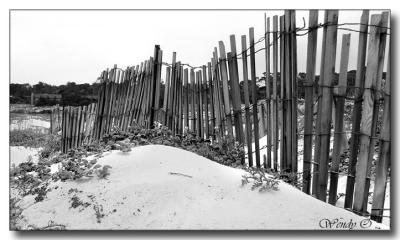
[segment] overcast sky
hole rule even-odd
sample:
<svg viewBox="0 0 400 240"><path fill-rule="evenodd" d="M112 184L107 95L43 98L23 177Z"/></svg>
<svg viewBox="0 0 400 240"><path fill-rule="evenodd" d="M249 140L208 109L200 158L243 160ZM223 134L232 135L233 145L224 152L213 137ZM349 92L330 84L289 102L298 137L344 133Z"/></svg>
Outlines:
<svg viewBox="0 0 400 240"><path fill-rule="evenodd" d="M40 81L55 85L65 84L69 81L79 83L93 83L103 69L110 68L115 64L122 68L139 64L150 57L153 53L155 44L159 44L163 52L163 62L172 62L172 52L177 51L177 60L195 66L207 64L210 60L213 50L220 40L224 41L227 52L230 52L229 35L236 34L237 51L241 50L240 36L244 34L248 35L249 27L254 27L256 40L264 35L264 12L272 19L272 15L282 15L284 11L150 11L136 10L116 11L21 11L11 11L11 82L36 84ZM306 62L307 36L298 37L298 71L305 72ZM355 69L357 57L358 32L351 32L351 36L349 70ZM350 11L339 11L339 23L360 21L362 11L352 10ZM259 77L265 70L265 59L264 50L256 55L257 73ZM303 16L308 25L308 11L296 10L297 27L303 26ZM341 38L344 31L339 30L337 54L337 72L340 55ZM319 42L317 56L320 56L322 37L322 28L318 33ZM319 23L323 22L323 11L319 12ZM264 43L259 43L255 49L264 47ZM371 11L370 14L379 13L382 11ZM348 26L358 30L360 26ZM319 59L317 65L317 75L319 72ZM163 71L162 78L166 77Z"/></svg>

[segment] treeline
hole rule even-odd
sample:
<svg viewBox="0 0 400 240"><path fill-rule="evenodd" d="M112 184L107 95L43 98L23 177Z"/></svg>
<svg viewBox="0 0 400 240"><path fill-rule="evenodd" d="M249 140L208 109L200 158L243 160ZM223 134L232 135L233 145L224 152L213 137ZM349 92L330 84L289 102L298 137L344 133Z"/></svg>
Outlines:
<svg viewBox="0 0 400 240"><path fill-rule="evenodd" d="M74 82L68 82L67 84L58 86L52 85L47 84L43 82L38 82L40 83L34 85L26 84L22 84L10 83L10 103L29 104L31 103L31 93L42 94L44 93L49 94L59 94L63 96L59 104L63 106L72 106L87 105L91 103L97 101L91 97L96 96L100 85L99 83L88 84L88 83L81 84L77 84ZM56 101L44 98L40 98L36 105L40 106L53 105Z"/></svg>
<svg viewBox="0 0 400 240"><path fill-rule="evenodd" d="M74 82L69 82L65 85L55 86L40 82L39 83L34 85L26 84L16 84L14 83L10 84L10 103L21 103L30 104L31 98L30 99L31 93L38 93L61 94L62 98L60 105L67 106L74 106L87 105L95 101L97 101L90 96L97 96L100 83L87 84L89 83L81 84L77 84ZM300 72L297 77L298 87L298 98L304 98L305 90L304 84L306 80L306 73ZM264 99L266 95L265 76L257 79L257 85L258 99ZM356 71L352 70L347 73L348 82L348 86L355 86ZM37 105L54 105L54 101L46 99L39 99ZM165 86L161 83L160 94L160 103L162 106ZM314 88L316 94L318 90L319 76L315 76ZM333 85L338 85L339 74L335 72L333 81ZM243 80L240 83L241 99L244 104ZM273 92L273 79L272 74L269 77L271 96ZM280 74L278 71L278 80L277 84L278 94L280 93ZM354 89L347 89L349 95L353 95ZM252 100L252 91L249 91L250 97L250 103ZM384 80L387 73L383 73ZM249 86L251 86L251 81L249 81Z"/></svg>

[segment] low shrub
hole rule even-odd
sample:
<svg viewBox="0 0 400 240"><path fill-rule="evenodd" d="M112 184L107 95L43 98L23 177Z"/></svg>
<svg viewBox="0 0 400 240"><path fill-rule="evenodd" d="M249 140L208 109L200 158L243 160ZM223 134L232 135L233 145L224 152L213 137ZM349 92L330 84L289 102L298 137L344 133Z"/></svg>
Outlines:
<svg viewBox="0 0 400 240"><path fill-rule="evenodd" d="M23 219L22 211L23 211L19 205L18 204L20 200L21 199L14 198L10 198L9 209L10 214L9 225L10 230L16 231L21 229L18 227L17 223Z"/></svg>

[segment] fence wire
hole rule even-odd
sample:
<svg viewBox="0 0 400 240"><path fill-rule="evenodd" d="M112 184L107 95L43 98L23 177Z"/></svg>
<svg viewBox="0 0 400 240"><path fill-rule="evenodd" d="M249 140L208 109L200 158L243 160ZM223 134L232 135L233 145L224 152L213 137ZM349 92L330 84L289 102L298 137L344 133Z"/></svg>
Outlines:
<svg viewBox="0 0 400 240"><path fill-rule="evenodd" d="M275 44L279 44L277 41L284 35L294 34L297 36L303 36L307 35L311 32L325 27L335 26L339 27L336 29L347 31L368 34L371 32L366 32L349 28L343 28L340 26L364 26L380 28L384 29L391 30L391 27L385 27L377 25L372 24L352 23L329 23L331 22L324 23L320 23L314 27L310 27L306 28L305 18L303 18L303 26L292 31L265 31L264 36L259 38L254 44L252 44L245 50L236 55L236 59L242 59L242 55L246 52L247 58L251 56L247 53L251 48L262 42L266 39L267 34L273 34L275 33L280 34L267 46L270 47ZM180 66L186 66L192 69L201 69L206 65L197 66L193 66L187 63L181 63ZM228 60L225 58L223 59L218 59L216 65L217 66L222 62ZM162 64L166 66L173 67L172 63L162 62ZM261 51L267 49L264 47L259 49L255 50L255 54ZM381 34L389 35L391 34L386 32ZM304 33L298 33L302 31Z"/></svg>

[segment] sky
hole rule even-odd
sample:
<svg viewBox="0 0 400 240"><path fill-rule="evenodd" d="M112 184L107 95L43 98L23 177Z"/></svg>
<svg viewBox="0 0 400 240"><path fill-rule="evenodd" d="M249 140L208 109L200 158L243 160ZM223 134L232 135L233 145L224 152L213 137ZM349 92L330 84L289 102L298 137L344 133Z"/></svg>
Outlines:
<svg viewBox="0 0 400 240"><path fill-rule="evenodd" d="M153 55L154 45L159 44L163 52L163 62L172 62L172 53L177 52L177 60L195 66L205 65L211 60L213 48L218 46L218 41L223 41L227 52L230 51L229 36L234 33L236 37L237 51L241 50L240 36L246 34L248 39L249 27L254 27L256 41L264 35L264 12L269 17L276 15L282 15L284 11L240 10L230 11L212 10L203 11L195 10L187 11L135 10L73 10L37 10L33 11L25 10L11 11L10 37L11 83L24 83L35 84L40 81L53 85L60 85L68 82L85 83L94 83L103 69L110 68L116 63L120 69L139 64ZM305 72L307 52L307 36L298 37L297 47L298 63L298 72ZM358 33L351 31L349 70L355 69L357 60ZM339 11L339 23L348 22L359 23L362 11L357 10ZM256 56L256 70L258 77L265 71L265 58L264 51L260 51ZM308 10L296 10L296 22L297 28L303 26L303 19L308 27ZM338 73L342 34L347 32L339 30L338 35L336 71ZM318 39L317 56L320 56L322 41L322 29L318 29ZM320 10L318 21L322 24L324 12ZM256 50L265 46L263 42L255 46ZM319 74L319 59L317 59L316 73ZM239 62L239 73L241 81L241 62ZM360 26L348 26L353 29L358 30ZM382 12L380 11L371 11L369 15ZM162 72L162 79L164 79L165 71Z"/></svg>

